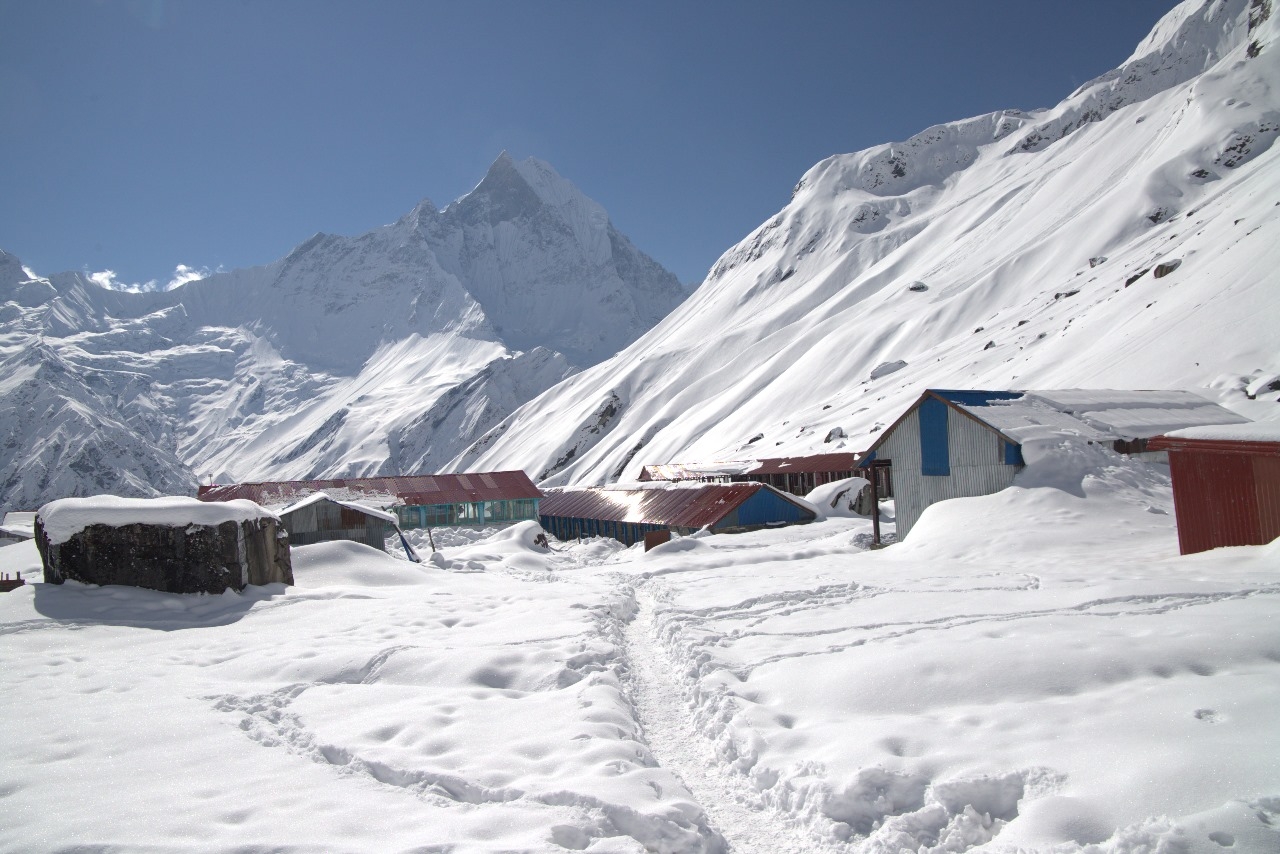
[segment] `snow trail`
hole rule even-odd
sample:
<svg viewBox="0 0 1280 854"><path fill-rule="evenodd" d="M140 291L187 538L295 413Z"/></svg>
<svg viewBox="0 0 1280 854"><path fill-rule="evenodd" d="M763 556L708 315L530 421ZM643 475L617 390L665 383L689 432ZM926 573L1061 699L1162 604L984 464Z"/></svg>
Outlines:
<svg viewBox="0 0 1280 854"><path fill-rule="evenodd" d="M679 778L705 812L713 829L725 838L732 854L808 854L812 852L837 851L790 823L788 819L763 805L746 780L727 768L711 742L695 729L686 695L680 682L681 669L655 638L654 599L650 592L638 588L635 592L638 609L633 619L624 627L625 654L631 666L629 694L642 730L655 761Z"/></svg>

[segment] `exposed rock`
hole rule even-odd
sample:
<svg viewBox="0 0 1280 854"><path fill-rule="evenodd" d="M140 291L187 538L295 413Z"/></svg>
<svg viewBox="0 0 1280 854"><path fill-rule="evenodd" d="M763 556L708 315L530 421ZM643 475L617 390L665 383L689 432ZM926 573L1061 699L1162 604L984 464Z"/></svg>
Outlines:
<svg viewBox="0 0 1280 854"><path fill-rule="evenodd" d="M1182 263L1181 259L1175 259L1161 263L1154 268L1153 273L1154 278L1161 278L1171 273L1179 267Z"/></svg>
<svg viewBox="0 0 1280 854"><path fill-rule="evenodd" d="M1124 284L1126 288L1136 281L1148 272L1150 268L1142 268L1131 275L1126 279Z"/></svg>
<svg viewBox="0 0 1280 854"><path fill-rule="evenodd" d="M907 366L907 362L903 360L897 360L879 363L871 372L869 376L870 380L875 380L879 378L896 372Z"/></svg>

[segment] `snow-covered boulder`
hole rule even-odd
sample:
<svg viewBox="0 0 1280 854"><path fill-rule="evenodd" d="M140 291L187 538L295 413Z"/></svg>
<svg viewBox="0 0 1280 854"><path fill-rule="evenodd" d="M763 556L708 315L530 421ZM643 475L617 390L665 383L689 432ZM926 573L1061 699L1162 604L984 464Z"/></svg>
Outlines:
<svg viewBox="0 0 1280 854"><path fill-rule="evenodd" d="M89 584L119 584L176 593L222 593L228 589L241 590L248 584L293 583L288 536L278 517L251 501L205 502L183 497L144 499L97 496L62 499L44 505L36 515L35 532L46 583L60 584L69 579Z"/></svg>

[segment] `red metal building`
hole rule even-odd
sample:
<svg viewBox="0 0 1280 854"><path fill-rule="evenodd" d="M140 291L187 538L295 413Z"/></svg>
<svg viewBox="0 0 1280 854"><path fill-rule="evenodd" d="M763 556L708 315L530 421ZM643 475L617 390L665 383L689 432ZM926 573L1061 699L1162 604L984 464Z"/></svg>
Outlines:
<svg viewBox="0 0 1280 854"><path fill-rule="evenodd" d="M1280 425L1242 424L1181 430L1149 440L1151 450L1168 450L1171 472L1180 551L1184 555L1226 546L1261 545L1280 537Z"/></svg>
<svg viewBox="0 0 1280 854"><path fill-rule="evenodd" d="M814 521L816 515L810 507L765 484L753 483L656 485L646 488L609 487L550 490L542 500L539 519L543 528L563 541L577 537L608 536L630 545L657 531L669 531L685 535L706 527L717 534Z"/></svg>

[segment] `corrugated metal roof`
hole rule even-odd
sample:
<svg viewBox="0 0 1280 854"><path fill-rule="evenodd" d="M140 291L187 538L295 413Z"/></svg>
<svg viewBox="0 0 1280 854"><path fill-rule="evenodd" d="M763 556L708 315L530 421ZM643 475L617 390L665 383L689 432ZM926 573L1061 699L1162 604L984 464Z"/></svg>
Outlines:
<svg viewBox="0 0 1280 854"><path fill-rule="evenodd" d="M1147 446L1152 450L1184 451L1200 453L1214 453L1241 454L1253 456L1280 456L1280 441L1256 441L1244 439L1220 438L1214 432L1208 432L1209 438L1201 438L1195 436L1164 435L1153 438Z"/></svg>
<svg viewBox="0 0 1280 854"><path fill-rule="evenodd" d="M543 495L524 472L518 470L467 475L446 474L249 483L200 487L198 498L208 501L224 501L239 498L247 498L265 506L275 506L291 503L313 492L324 491L335 497L360 501L376 506L388 506L392 504L425 505L538 498Z"/></svg>
<svg viewBox="0 0 1280 854"><path fill-rule="evenodd" d="M1118 439L1128 440L1152 437L1168 431L1187 427L1246 423L1248 419L1209 401L1195 392L1180 390L1128 390L1066 389L1062 390L1028 390L1026 396L1043 402L1063 413L1073 416Z"/></svg>
<svg viewBox="0 0 1280 854"><path fill-rule="evenodd" d="M750 470L750 474L823 473L828 472L850 471L856 466L858 455L849 451L805 456L760 459L757 467Z"/></svg>
<svg viewBox="0 0 1280 854"><path fill-rule="evenodd" d="M1196 426L1248 422L1243 417L1207 400L1194 392L1179 390L1138 390L1080 389L1008 391L929 389L862 454L862 466L868 464L876 451L909 413L930 397L940 398L961 412L1001 434L1012 443L1020 444L1029 438L1056 433L1078 435L1094 441L1105 441L1147 439L1175 429Z"/></svg>
<svg viewBox="0 0 1280 854"><path fill-rule="evenodd" d="M857 463L858 454L853 453L829 453L803 456L697 463L674 463L644 466L642 480L680 480L710 477L727 477L749 475L815 473L851 471Z"/></svg>
<svg viewBox="0 0 1280 854"><path fill-rule="evenodd" d="M539 515L693 528L699 528L716 523L761 489L769 488L761 483L733 483L646 489L642 488L569 489L548 492L539 505Z"/></svg>

